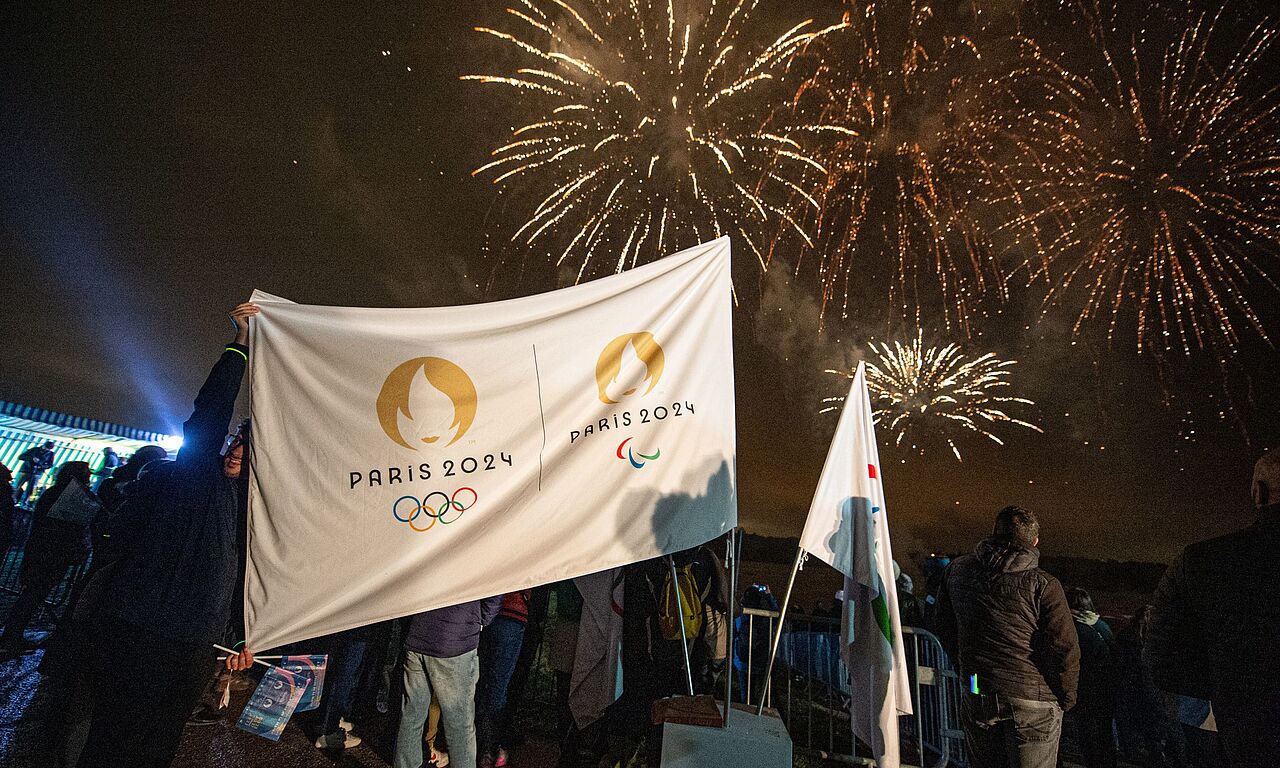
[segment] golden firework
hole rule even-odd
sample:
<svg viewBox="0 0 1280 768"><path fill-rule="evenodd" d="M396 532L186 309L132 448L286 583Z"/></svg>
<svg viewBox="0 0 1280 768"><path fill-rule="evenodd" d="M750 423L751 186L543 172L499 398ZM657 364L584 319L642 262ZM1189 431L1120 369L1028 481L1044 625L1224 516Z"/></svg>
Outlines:
<svg viewBox="0 0 1280 768"><path fill-rule="evenodd" d="M942 347L926 346L921 331L908 345L901 342L870 344L873 357L866 360L866 379L876 423L893 435L895 446L908 445L923 453L927 444L936 440L945 442L958 460L962 460L957 439L971 432L1003 445L1003 441L993 430L1003 423L1042 432L1037 425L1008 413L1010 407L1035 406L1030 399L1008 394L1012 385L1008 378L1016 361L1001 359L991 352L970 358L955 343ZM839 409L845 397L825 397L820 414ZM826 372L852 379L856 373L856 367L852 370L830 370Z"/></svg>
<svg viewBox="0 0 1280 768"><path fill-rule="evenodd" d="M1082 7L1099 61L1090 79L1089 95L1095 114L1074 129L1083 150L1075 171L1064 174L1043 206L1043 213L1069 223L1047 245L1048 260L1031 274L1050 278L1047 304L1070 307L1078 313L1073 327L1078 334L1093 323L1105 323L1108 340L1132 327L1138 350L1156 354L1210 348L1224 360L1238 349L1242 331L1250 329L1265 341L1269 338L1254 304L1262 296L1274 302L1277 285L1272 277L1280 250L1280 99L1264 70L1264 60L1276 39L1276 28L1265 23L1251 30L1237 50L1224 50L1218 17L1186 14L1172 38L1142 29L1125 35L1117 30L1120 9L1087 4Z"/></svg>
<svg viewBox="0 0 1280 768"><path fill-rule="evenodd" d="M788 64L796 51L832 30L806 19L757 46L744 32L756 8L756 0L614 1L578 4L569 0L525 0L508 8L502 24L476 29L510 47L519 63L513 70L462 77L519 91L528 116L473 174L488 176L501 188L531 201L509 242L527 252L551 253L557 264L576 264L578 280L598 267L595 256L602 251L614 256L604 267L613 272L726 233L755 252L763 265L763 242L780 226L807 240L797 210L819 205L810 193L826 169L808 153L807 144L823 131L844 129L803 122L765 124L771 106L787 96Z"/></svg>
<svg viewBox="0 0 1280 768"><path fill-rule="evenodd" d="M1041 186L1063 148L1063 132L1077 98L1075 81L1031 39L1016 33L1016 22L977 0L942 6L920 0L849 0L844 27L805 50L804 56L814 60L813 72L798 91L785 116L806 115L817 123L846 129L814 154L829 173L814 195L817 205L797 209L816 246L824 314L833 301L847 317L852 287L869 280L887 282L890 306L901 316L920 321L921 305L939 306L946 327L967 333L978 299L990 290L1004 298L1007 274L992 236L998 231L1023 249L1035 241L1036 218L1025 215L1026 193ZM780 231L780 242L791 245L790 232Z"/></svg>

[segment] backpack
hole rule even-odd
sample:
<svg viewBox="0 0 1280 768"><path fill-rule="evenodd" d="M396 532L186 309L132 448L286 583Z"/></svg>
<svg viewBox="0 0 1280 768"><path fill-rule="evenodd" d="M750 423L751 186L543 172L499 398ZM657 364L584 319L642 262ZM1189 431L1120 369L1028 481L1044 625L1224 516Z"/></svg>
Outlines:
<svg viewBox="0 0 1280 768"><path fill-rule="evenodd" d="M681 627L683 623L683 637L692 640L698 638L701 632L704 618L702 600L690 564L676 568L675 580L668 571L658 601L658 616L659 630L665 640L682 640Z"/></svg>

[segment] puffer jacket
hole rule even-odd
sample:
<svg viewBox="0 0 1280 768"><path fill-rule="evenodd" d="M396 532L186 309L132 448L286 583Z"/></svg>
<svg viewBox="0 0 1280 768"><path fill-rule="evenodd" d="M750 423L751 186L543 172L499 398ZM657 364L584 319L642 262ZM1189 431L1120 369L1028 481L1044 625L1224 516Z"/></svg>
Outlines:
<svg viewBox="0 0 1280 768"><path fill-rule="evenodd" d="M971 674L977 676L979 691L1012 698L1057 702L1065 711L1075 705L1080 669L1080 653L1073 618L1059 581L1038 567L1039 551L996 536L981 541L973 554L957 558L947 570L939 595L936 631L944 647L958 667L967 689Z"/></svg>
<svg viewBox="0 0 1280 768"><path fill-rule="evenodd" d="M502 595L459 604L417 614L410 617L404 645L408 650L437 658L451 658L477 649L482 628L489 625L498 614L502 604Z"/></svg>

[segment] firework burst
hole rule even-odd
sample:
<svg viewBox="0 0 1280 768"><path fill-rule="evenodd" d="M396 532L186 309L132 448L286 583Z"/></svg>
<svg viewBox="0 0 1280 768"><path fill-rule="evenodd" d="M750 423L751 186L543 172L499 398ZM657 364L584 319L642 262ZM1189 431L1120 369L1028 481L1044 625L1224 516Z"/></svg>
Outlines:
<svg viewBox="0 0 1280 768"><path fill-rule="evenodd" d="M801 122L765 124L771 105L786 97L787 64L796 51L832 30L806 20L763 45L753 45L743 32L757 4L754 0L609 1L589 4L563 0L525 0L508 8L504 26L476 28L511 48L520 62L513 71L462 78L517 90L530 115L474 174L491 177L494 183L532 201L531 212L509 239L521 250L553 254L557 264L577 265L577 279L602 266L613 272L716 236L731 234L764 261L762 243L779 226L806 240L797 209L818 206L810 191L826 170L805 148L816 135L844 128ZM603 249L614 257L598 266L594 256Z"/></svg>
<svg viewBox="0 0 1280 768"><path fill-rule="evenodd" d="M977 434L1003 445L1003 440L992 431L1002 424L1021 427L1041 432L1041 427L1005 412L1011 406L1034 406L1033 400L1008 394L1010 369L1017 361L1000 359L993 353L968 358L955 343L942 347L926 346L920 332L911 343L871 344L872 359L866 360L866 378L877 425L891 433L896 446L910 445L923 453L925 445L938 440L945 442L958 460L962 460L957 440L964 434ZM825 398L820 414L839 409L845 398L841 396ZM852 379L855 370L830 370L826 372Z"/></svg>
<svg viewBox="0 0 1280 768"><path fill-rule="evenodd" d="M1264 24L1253 29L1240 48L1223 56L1217 17L1186 15L1173 37L1143 30L1127 35L1116 30L1119 6L1108 13L1095 4L1083 9L1100 59L1089 93L1099 115L1078 128L1086 149L1077 172L1068 175L1044 211L1071 222L1048 247L1049 262L1031 274L1050 277L1049 305L1077 307L1076 333L1095 323L1103 324L1111 341L1125 322L1135 322L1136 348L1159 355L1172 351L1215 350L1223 361L1238 349L1244 329L1270 341L1253 302L1263 295L1273 302L1277 286L1267 270L1275 268L1280 239L1280 91L1263 80L1265 61L1276 38L1276 28Z"/></svg>
<svg viewBox="0 0 1280 768"><path fill-rule="evenodd" d="M804 55L818 59L812 75L803 83L786 115L809 114L814 122L847 128L816 155L829 172L815 195L817 205L798 209L816 244L824 313L833 300L847 317L852 281L866 281L882 263L897 265L888 280L891 304L900 315L920 320L921 304L940 305L946 326L967 333L976 300L991 289L1003 297L1007 284L990 239L994 229L1009 228L1008 221L1034 224L1022 212L1025 190L1043 183L1051 158L1062 151L1063 123L1076 94L1073 80L1030 39L1003 30L1013 24L976 1L943 7L918 0L850 0L845 28L809 48ZM790 233L780 230L780 241L790 244Z"/></svg>

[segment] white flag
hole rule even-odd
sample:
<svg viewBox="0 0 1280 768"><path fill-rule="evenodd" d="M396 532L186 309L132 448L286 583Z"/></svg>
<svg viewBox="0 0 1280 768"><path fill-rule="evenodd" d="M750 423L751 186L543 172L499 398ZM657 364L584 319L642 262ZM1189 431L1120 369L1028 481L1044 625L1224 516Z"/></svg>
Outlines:
<svg viewBox="0 0 1280 768"><path fill-rule="evenodd" d="M419 309L376 309L300 305L256 292L262 311L251 323L250 403L253 426L245 610L249 645L259 650L414 613L593 573L697 546L737 525L729 240L721 239L622 274L540 295L489 304Z"/></svg>
<svg viewBox="0 0 1280 768"><path fill-rule="evenodd" d="M621 696L623 684L621 658L623 623L623 576L621 568L576 578L574 583L582 597L582 607L570 686L569 705L577 727L582 731L603 716L607 708Z"/></svg>
<svg viewBox="0 0 1280 768"><path fill-rule="evenodd" d="M879 768L897 768L900 764L898 716L912 714L909 683L898 608L891 545L869 394L866 384L864 365L860 362L838 424L800 542L800 547L838 569L845 577L841 635L842 656L850 672L852 688L851 720L856 734L871 747Z"/></svg>

